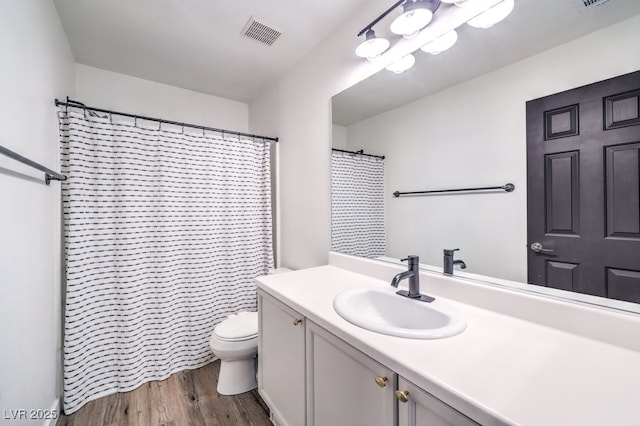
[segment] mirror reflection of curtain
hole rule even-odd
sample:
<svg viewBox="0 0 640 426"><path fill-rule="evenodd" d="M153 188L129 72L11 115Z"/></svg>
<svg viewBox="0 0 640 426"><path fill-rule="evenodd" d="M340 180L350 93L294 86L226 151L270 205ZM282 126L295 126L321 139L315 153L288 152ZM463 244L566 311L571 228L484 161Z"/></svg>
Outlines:
<svg viewBox="0 0 640 426"><path fill-rule="evenodd" d="M332 223L331 250L341 253L372 258L385 255L386 249L385 209L384 200L384 160L379 158L333 152L332 157Z"/></svg>

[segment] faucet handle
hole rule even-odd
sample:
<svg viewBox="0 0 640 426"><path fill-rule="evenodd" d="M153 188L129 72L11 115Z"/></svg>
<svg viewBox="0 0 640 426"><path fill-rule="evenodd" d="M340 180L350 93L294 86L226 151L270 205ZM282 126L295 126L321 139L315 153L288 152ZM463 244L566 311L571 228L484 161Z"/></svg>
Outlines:
<svg viewBox="0 0 640 426"><path fill-rule="evenodd" d="M405 258L400 260L403 262L405 261L409 261L409 265L413 265L415 263L419 263L419 256L415 255L409 255Z"/></svg>
<svg viewBox="0 0 640 426"><path fill-rule="evenodd" d="M443 250L444 254L445 255L449 256L453 256L455 251L459 251L461 249L457 248L455 249L445 249Z"/></svg>

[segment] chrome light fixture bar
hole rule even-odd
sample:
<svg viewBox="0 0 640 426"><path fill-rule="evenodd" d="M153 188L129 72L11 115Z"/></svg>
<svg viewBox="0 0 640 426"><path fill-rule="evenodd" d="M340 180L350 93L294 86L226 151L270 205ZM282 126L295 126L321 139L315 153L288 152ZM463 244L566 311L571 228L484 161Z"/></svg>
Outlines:
<svg viewBox="0 0 640 426"><path fill-rule="evenodd" d="M469 6L473 14L456 23L452 23L446 19L447 13L440 18L438 31L440 35L429 41L425 40L425 45L413 47L434 55L440 53L452 47L458 39L457 27L465 22L469 25L476 28L489 28L507 17L514 8L514 0L502 0L498 2L490 2L485 6L481 0L401 0L396 2L359 32L358 37L365 35L365 40L356 47L356 55L374 61L390 48L391 44L386 38L378 36L372 28L402 5L402 13L395 17L389 28L391 32L405 39L413 39L435 19L435 14L442 4L445 4L448 11L454 6L463 8ZM412 67L415 62L415 57L409 52L393 63L387 66L386 69L396 73L400 73ZM439 32L443 28L443 32Z"/></svg>

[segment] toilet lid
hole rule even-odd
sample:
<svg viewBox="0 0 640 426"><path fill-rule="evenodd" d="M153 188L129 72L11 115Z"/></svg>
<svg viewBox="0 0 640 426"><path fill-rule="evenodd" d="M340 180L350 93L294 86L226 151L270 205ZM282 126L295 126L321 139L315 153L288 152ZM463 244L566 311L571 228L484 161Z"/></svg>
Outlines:
<svg viewBox="0 0 640 426"><path fill-rule="evenodd" d="M244 312L231 316L217 325L214 329L214 333L216 337L222 340L231 341L247 340L256 337L258 334L258 316L257 312Z"/></svg>

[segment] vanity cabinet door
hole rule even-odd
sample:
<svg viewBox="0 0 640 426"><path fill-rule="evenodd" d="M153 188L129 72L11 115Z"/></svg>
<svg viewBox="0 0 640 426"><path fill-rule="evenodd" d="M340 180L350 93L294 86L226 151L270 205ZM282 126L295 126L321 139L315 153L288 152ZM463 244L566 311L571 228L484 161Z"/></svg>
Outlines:
<svg viewBox="0 0 640 426"><path fill-rule="evenodd" d="M397 376L391 371L312 322L307 320L307 425L312 426L334 426L339 425L360 426L387 426L396 424L394 393Z"/></svg>
<svg viewBox="0 0 640 426"><path fill-rule="evenodd" d="M280 426L300 426L305 424L305 319L295 311L261 291L258 291L259 338L258 349L258 389L261 396L270 409L273 423Z"/></svg>
<svg viewBox="0 0 640 426"><path fill-rule="evenodd" d="M402 377L399 377L396 398L398 401L398 408L399 426L469 426L478 424L464 415L420 388L416 386Z"/></svg>

